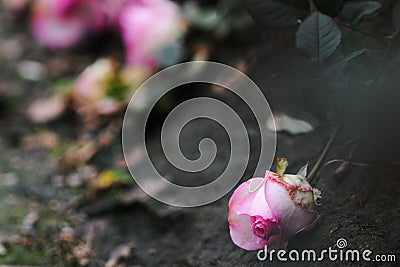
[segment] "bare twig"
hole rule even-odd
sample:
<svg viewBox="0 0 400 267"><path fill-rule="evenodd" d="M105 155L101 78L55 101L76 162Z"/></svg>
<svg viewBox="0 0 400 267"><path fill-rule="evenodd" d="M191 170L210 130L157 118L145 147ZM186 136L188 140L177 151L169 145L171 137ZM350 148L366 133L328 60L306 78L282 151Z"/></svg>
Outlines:
<svg viewBox="0 0 400 267"><path fill-rule="evenodd" d="M397 38L400 32L400 29L398 29L394 34L387 38L390 40L390 41L387 47L383 61L383 63L379 69L377 74L375 78L371 84L377 84L387 64L389 57L394 45L395 41Z"/></svg>

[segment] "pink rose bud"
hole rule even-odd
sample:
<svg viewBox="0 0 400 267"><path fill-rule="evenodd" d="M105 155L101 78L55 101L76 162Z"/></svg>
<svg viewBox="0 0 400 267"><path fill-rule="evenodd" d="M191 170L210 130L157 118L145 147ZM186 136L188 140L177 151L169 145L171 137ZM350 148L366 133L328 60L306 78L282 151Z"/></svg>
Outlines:
<svg viewBox="0 0 400 267"><path fill-rule="evenodd" d="M101 8L97 0L54 0L50 1L46 0L38 0L34 2L32 17L32 28L33 34L40 44L53 48L66 48L75 45L88 32L101 29L104 23L104 15L101 11Z"/></svg>
<svg viewBox="0 0 400 267"><path fill-rule="evenodd" d="M184 21L178 6L174 2L167 0L137 0L128 2L128 3L121 12L119 20L126 52L126 59L128 64L132 66L143 66L153 68L159 66L162 62L161 53L164 49L175 46L184 29ZM169 53L171 56L173 53Z"/></svg>
<svg viewBox="0 0 400 267"><path fill-rule="evenodd" d="M240 185L233 194L229 202L229 211L228 218L231 238L236 245L247 250L255 250L263 248L265 245L279 249L286 248L287 240L297 233L302 231L311 229L319 217L315 209L316 204L316 200L320 197L320 193L317 189L313 189L305 177L306 168L302 168L298 175L285 175L284 172L287 166L287 162L284 158L279 160L277 174L268 171L265 178L253 178Z"/></svg>

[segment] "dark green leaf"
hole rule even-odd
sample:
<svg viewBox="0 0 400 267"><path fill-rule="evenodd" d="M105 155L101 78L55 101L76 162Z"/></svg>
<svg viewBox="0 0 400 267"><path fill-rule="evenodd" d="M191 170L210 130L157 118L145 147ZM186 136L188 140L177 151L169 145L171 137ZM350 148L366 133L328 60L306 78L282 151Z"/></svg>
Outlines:
<svg viewBox="0 0 400 267"><path fill-rule="evenodd" d="M349 54L355 51L360 50L366 47L367 45L366 46L365 36L360 33L353 31L349 31L343 36L341 46L341 51L345 54Z"/></svg>
<svg viewBox="0 0 400 267"><path fill-rule="evenodd" d="M296 35L297 39L296 40L297 47L307 56L312 60L321 62L331 55L335 51L339 45L341 40L341 32L335 21L333 19L326 15L317 12L314 13L302 23Z"/></svg>
<svg viewBox="0 0 400 267"><path fill-rule="evenodd" d="M368 47L374 46L373 43L376 42L380 43L380 40L369 39L368 44L366 36L361 33L354 31L349 31L343 36L341 44L341 48L342 54L346 55L350 55L354 52L362 50ZM365 57L356 57L346 64L346 65L350 67L354 70L361 71L364 67L366 63L366 61Z"/></svg>
<svg viewBox="0 0 400 267"><path fill-rule="evenodd" d="M351 53L341 58L339 62L341 63L341 64L350 62L352 60L368 51L368 49L364 48L359 50L358 50Z"/></svg>
<svg viewBox="0 0 400 267"><path fill-rule="evenodd" d="M301 9L302 6L308 7L308 0L298 0L294 1L284 0L280 1L268 0L243 0L245 5L253 19L257 22L265 26L281 27L289 27L298 25L300 20L304 18L306 14L306 11Z"/></svg>
<svg viewBox="0 0 400 267"><path fill-rule="evenodd" d="M319 11L330 16L337 16L342 8L344 4L344 0L313 0L314 3L318 10Z"/></svg>
<svg viewBox="0 0 400 267"><path fill-rule="evenodd" d="M327 68L326 73L326 74L330 74L340 66L344 64L348 63L354 59L358 57L368 51L368 49L364 48L359 50L351 52L351 53L340 58L329 67Z"/></svg>
<svg viewBox="0 0 400 267"><path fill-rule="evenodd" d="M378 11L382 6L379 2L373 1L353 1L349 2L346 2L340 14L340 16L349 22L353 25L356 25L360 23L365 16L371 15Z"/></svg>

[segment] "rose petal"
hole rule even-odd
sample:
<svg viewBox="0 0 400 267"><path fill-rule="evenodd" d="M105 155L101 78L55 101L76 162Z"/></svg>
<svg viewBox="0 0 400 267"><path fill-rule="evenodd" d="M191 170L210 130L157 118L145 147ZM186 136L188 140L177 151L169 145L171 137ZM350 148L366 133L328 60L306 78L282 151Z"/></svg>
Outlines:
<svg viewBox="0 0 400 267"><path fill-rule="evenodd" d="M268 205L275 216L279 218L279 226L281 230L282 238L285 240L287 240L292 236L308 226L315 221L316 217L318 216L317 213L309 211L299 204L296 204L292 199L289 193L290 190L295 190L297 189L289 186L282 181L280 181L274 175L270 173L266 182L265 187L265 195Z"/></svg>
<svg viewBox="0 0 400 267"><path fill-rule="evenodd" d="M250 193L243 198L238 204L236 208L236 211L238 215L242 215L242 214L250 216L260 216L265 220L273 218L274 220L274 217L266 201L264 192L263 187L260 187L256 192L252 193ZM259 178L254 178L257 179Z"/></svg>
<svg viewBox="0 0 400 267"><path fill-rule="evenodd" d="M243 214L239 216L237 207L238 208L239 206L243 209L247 207L254 199L260 199L259 192L260 190L263 194L263 188L260 188L257 192L249 193L249 188L251 181L259 183L265 178L253 178L240 185L235 191L232 196L229 202L229 211L228 218L231 238L236 245L244 249L249 250L256 250L262 248L269 243L268 240L263 239L255 236L252 230L252 226L250 220L250 216ZM268 206L263 204L256 204L254 208L250 208L252 214L257 211L264 206L268 210ZM266 216L271 213L269 211L261 211ZM241 204L244 199L245 203ZM252 196L248 198L248 196Z"/></svg>

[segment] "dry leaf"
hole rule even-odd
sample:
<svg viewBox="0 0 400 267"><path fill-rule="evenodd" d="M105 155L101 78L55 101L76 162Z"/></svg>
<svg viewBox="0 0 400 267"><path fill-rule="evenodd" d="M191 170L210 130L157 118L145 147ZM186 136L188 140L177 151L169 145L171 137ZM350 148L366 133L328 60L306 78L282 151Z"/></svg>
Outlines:
<svg viewBox="0 0 400 267"><path fill-rule="evenodd" d="M276 113L273 117L269 117L266 123L268 130L273 131L280 132L285 131L289 133L294 135L306 133L310 132L314 130L313 126L309 123L305 121L293 118L283 113Z"/></svg>

